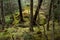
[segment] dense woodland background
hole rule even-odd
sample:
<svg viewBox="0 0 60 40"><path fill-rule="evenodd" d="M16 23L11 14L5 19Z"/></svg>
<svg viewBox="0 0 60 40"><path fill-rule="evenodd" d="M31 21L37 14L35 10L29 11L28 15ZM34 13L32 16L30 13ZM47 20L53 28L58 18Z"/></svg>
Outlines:
<svg viewBox="0 0 60 40"><path fill-rule="evenodd" d="M60 0L0 0L0 40L60 40Z"/></svg>

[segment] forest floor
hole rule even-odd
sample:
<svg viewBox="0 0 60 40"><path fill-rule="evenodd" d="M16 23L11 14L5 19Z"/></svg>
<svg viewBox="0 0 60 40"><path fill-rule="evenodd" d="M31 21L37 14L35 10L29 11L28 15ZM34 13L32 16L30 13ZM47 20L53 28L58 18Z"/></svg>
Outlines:
<svg viewBox="0 0 60 40"><path fill-rule="evenodd" d="M51 40L52 36L53 38L52 33L52 27L50 27L50 31L47 31L45 26L45 33L44 30L43 26L38 27L37 25L37 27L33 27L34 31L34 32L31 33L29 30L29 27L24 28L22 27L15 27L5 28L5 31L4 32L0 32L0 40L23 40L24 38L24 34L26 37L26 34L31 34L33 38L32 40L47 40L48 37L48 40ZM55 40L60 40L60 28L57 24L56 22L55 31L54 29L55 33L54 34ZM30 40L28 39L29 35L27 35L27 40Z"/></svg>
<svg viewBox="0 0 60 40"><path fill-rule="evenodd" d="M16 24L13 26L10 25L10 27L4 29L4 31L0 32L0 40L47 40L48 39L48 40L52 40L53 34L52 33L53 33L52 28L54 27L51 25L51 22L50 22L50 28L49 29L51 29L49 31L46 30L46 23L43 28L43 26L39 26L39 25L38 26L35 26L33 28L34 29L34 32L30 32L29 27L30 27L30 21L29 21L30 19L27 19L25 18L24 20L25 20L26 22L23 23L20 23L20 24ZM55 40L60 40L60 28L57 22L55 22L54 38L55 38ZM45 31L44 31L45 28ZM23 25L21 26L21 25ZM24 26L22 27L22 26ZM32 38L32 39L31 39Z"/></svg>

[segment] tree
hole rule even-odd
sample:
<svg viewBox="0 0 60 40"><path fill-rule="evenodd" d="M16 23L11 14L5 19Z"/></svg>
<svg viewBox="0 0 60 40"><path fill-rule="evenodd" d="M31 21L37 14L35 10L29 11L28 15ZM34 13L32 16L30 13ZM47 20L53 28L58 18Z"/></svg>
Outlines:
<svg viewBox="0 0 60 40"><path fill-rule="evenodd" d="M38 0L38 5L36 10L35 13L33 20L33 21L34 26L37 18L38 13L39 15L39 10L41 7L42 1L44 0Z"/></svg>
<svg viewBox="0 0 60 40"><path fill-rule="evenodd" d="M50 2L50 5L48 17L47 29L48 31L49 29L49 22L51 18L51 14L52 2Z"/></svg>
<svg viewBox="0 0 60 40"><path fill-rule="evenodd" d="M54 34L55 30L54 32L55 28L54 29L55 25L55 21L54 18L55 20L54 9L54 0L51 0L52 6L52 11L51 9L52 15L52 40L56 40L53 38L55 37Z"/></svg>
<svg viewBox="0 0 60 40"><path fill-rule="evenodd" d="M19 9L20 15L20 21L23 22L24 22L22 12L21 0L18 0Z"/></svg>
<svg viewBox="0 0 60 40"><path fill-rule="evenodd" d="M3 11L3 0L1 0L1 10L2 22L2 30L4 30L5 22L5 16L4 18L5 15Z"/></svg>
<svg viewBox="0 0 60 40"><path fill-rule="evenodd" d="M30 10L31 16L30 14L31 19L30 22L31 28L30 26L30 31L33 31L33 0L31 0L30 3Z"/></svg>
<svg viewBox="0 0 60 40"><path fill-rule="evenodd" d="M60 4L60 0L58 0L58 4Z"/></svg>

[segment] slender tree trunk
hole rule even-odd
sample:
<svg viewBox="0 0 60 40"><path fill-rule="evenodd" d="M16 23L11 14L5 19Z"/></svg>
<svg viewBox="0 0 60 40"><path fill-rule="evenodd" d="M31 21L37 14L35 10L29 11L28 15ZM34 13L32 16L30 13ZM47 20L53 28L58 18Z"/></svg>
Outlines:
<svg viewBox="0 0 60 40"><path fill-rule="evenodd" d="M30 0L30 10L31 16L30 14L31 20L30 18L30 23L31 27L30 25L30 31L33 31L33 0Z"/></svg>
<svg viewBox="0 0 60 40"><path fill-rule="evenodd" d="M21 0L18 0L19 9L20 15L20 21L23 22L24 21L23 18L22 11Z"/></svg>
<svg viewBox="0 0 60 40"><path fill-rule="evenodd" d="M59 27L60 25L60 15L59 13L57 18L58 18ZM57 1L58 5L58 9L59 8L60 0Z"/></svg>
<svg viewBox="0 0 60 40"><path fill-rule="evenodd" d="M54 32L55 28L55 23L54 18L55 20L54 15L55 17L54 12L54 0L51 0L52 4L52 12L51 10L52 14L52 39L50 40L56 40L53 38L55 38L54 34L55 30Z"/></svg>
<svg viewBox="0 0 60 40"><path fill-rule="evenodd" d="M60 4L60 0L58 0L58 4Z"/></svg>
<svg viewBox="0 0 60 40"><path fill-rule="evenodd" d="M52 17L53 21L52 26L52 40L54 40L54 36L55 30L54 32L55 28L55 23L54 18L54 14L52 14L53 19Z"/></svg>
<svg viewBox="0 0 60 40"><path fill-rule="evenodd" d="M4 30L5 22L5 16L4 18L5 15L3 11L3 0L1 0L1 10L2 22L2 30Z"/></svg>
<svg viewBox="0 0 60 40"><path fill-rule="evenodd" d="M2 24L1 17L1 0L0 1L0 26Z"/></svg>
<svg viewBox="0 0 60 40"><path fill-rule="evenodd" d="M41 7L42 1L44 0L38 0L38 6L35 12L35 14L33 19L33 21L34 19L33 24L35 24L37 17L38 13L39 15L39 10Z"/></svg>
<svg viewBox="0 0 60 40"><path fill-rule="evenodd" d="M49 23L51 16L51 14L52 2L50 2L50 5L48 17L47 29L49 32Z"/></svg>

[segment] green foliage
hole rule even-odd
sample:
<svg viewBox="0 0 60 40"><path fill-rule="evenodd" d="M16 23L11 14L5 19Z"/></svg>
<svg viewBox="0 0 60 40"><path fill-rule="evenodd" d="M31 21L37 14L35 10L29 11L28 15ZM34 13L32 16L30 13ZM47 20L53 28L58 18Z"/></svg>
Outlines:
<svg viewBox="0 0 60 40"><path fill-rule="evenodd" d="M40 14L40 23L41 25L45 25L46 23L46 19L44 15Z"/></svg>
<svg viewBox="0 0 60 40"><path fill-rule="evenodd" d="M15 13L16 10L18 10L18 7L16 2L18 1L15 0L4 0L3 3L4 1L3 5L4 3L4 11L5 15L9 15Z"/></svg>
<svg viewBox="0 0 60 40"><path fill-rule="evenodd" d="M8 25L9 24L11 20L10 17L11 16L7 16L5 17L5 21Z"/></svg>
<svg viewBox="0 0 60 40"><path fill-rule="evenodd" d="M31 33L25 32L24 31L23 38L25 40L34 40L34 39L33 35L29 34Z"/></svg>
<svg viewBox="0 0 60 40"><path fill-rule="evenodd" d="M60 4L58 4L58 0L55 0L54 3L54 8L55 20L57 19L57 21L60 14Z"/></svg>

